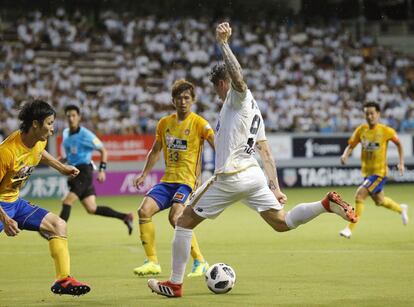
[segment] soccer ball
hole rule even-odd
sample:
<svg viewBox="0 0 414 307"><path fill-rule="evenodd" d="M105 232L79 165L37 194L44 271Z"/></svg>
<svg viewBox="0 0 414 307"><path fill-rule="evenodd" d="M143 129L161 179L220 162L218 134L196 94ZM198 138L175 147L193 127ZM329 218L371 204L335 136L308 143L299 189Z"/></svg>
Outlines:
<svg viewBox="0 0 414 307"><path fill-rule="evenodd" d="M228 292L234 287L236 279L236 275L234 270L228 265L223 263L217 263L212 265L205 274L205 279L207 286L213 293L218 294L223 294Z"/></svg>

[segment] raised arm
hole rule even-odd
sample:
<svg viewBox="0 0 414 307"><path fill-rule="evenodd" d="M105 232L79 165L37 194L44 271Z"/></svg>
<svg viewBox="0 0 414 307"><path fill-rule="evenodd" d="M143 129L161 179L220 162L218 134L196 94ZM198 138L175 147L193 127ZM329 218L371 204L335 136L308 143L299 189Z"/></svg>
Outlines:
<svg viewBox="0 0 414 307"><path fill-rule="evenodd" d="M246 91L247 87L246 83L244 81L241 67L235 56L232 51L228 43L228 39L230 38L232 31L231 27L230 27L229 23L225 22L218 25L216 29L216 39L219 45L226 67L231 79L233 87L239 92L243 92Z"/></svg>

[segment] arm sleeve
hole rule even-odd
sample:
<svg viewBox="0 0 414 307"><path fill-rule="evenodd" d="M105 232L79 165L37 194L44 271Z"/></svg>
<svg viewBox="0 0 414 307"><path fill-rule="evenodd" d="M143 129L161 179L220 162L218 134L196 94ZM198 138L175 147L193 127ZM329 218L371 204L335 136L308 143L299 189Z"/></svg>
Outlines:
<svg viewBox="0 0 414 307"><path fill-rule="evenodd" d="M103 144L99 138L92 132L91 131L87 131L86 136L86 144L84 145L87 145L92 146L89 144L92 144L93 149L99 149L103 148Z"/></svg>
<svg viewBox="0 0 414 307"><path fill-rule="evenodd" d="M0 163L0 184L4 177L7 173L10 168L10 166L12 162L13 157L12 156L8 150L1 150L0 153L0 158L1 156Z"/></svg>
<svg viewBox="0 0 414 307"><path fill-rule="evenodd" d="M199 128L200 132L200 136L201 135L203 139L207 139L210 135L214 134L214 132L210 125L204 118L200 118Z"/></svg>
<svg viewBox="0 0 414 307"><path fill-rule="evenodd" d="M156 139L157 141L162 142L162 134L163 124L163 120L161 119L158 123L156 129Z"/></svg>
<svg viewBox="0 0 414 307"><path fill-rule="evenodd" d="M237 109L241 107L246 99L248 93L248 89L247 88L244 92L240 92L233 88L233 86L232 85L228 95L230 96L229 99L230 104L235 108Z"/></svg>
<svg viewBox="0 0 414 307"><path fill-rule="evenodd" d="M265 133L265 130L264 121L262 117L260 117L260 122L258 131L257 136L257 141L262 141L267 140Z"/></svg>
<svg viewBox="0 0 414 307"><path fill-rule="evenodd" d="M386 132L386 136L387 140L391 140L393 143L397 143L399 142L399 138L396 131L392 128L391 127L387 127Z"/></svg>

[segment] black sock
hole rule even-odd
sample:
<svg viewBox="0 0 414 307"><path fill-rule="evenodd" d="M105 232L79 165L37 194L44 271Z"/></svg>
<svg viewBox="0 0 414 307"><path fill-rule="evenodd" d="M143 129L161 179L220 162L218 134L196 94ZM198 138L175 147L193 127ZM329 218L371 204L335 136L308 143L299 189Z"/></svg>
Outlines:
<svg viewBox="0 0 414 307"><path fill-rule="evenodd" d="M65 204L63 204L62 207L62 209L60 213L60 218L61 218L66 221L68 221L70 215L71 209L71 205Z"/></svg>
<svg viewBox="0 0 414 307"><path fill-rule="evenodd" d="M108 217L112 217L124 220L126 216L126 214L116 211L109 207L105 206L97 206L95 213L95 215L99 215Z"/></svg>

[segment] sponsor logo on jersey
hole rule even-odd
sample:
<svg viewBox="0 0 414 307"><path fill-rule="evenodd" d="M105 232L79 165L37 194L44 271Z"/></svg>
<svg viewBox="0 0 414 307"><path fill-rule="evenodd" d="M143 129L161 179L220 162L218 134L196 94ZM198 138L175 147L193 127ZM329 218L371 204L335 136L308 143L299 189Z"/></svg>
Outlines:
<svg viewBox="0 0 414 307"><path fill-rule="evenodd" d="M187 140L180 139L176 138L175 137L168 134L166 136L166 144L168 149L179 150L183 151L186 150L187 150Z"/></svg>
<svg viewBox="0 0 414 307"><path fill-rule="evenodd" d="M379 149L380 148L380 144L377 142L362 141L361 143L362 147L365 151L374 151Z"/></svg>

